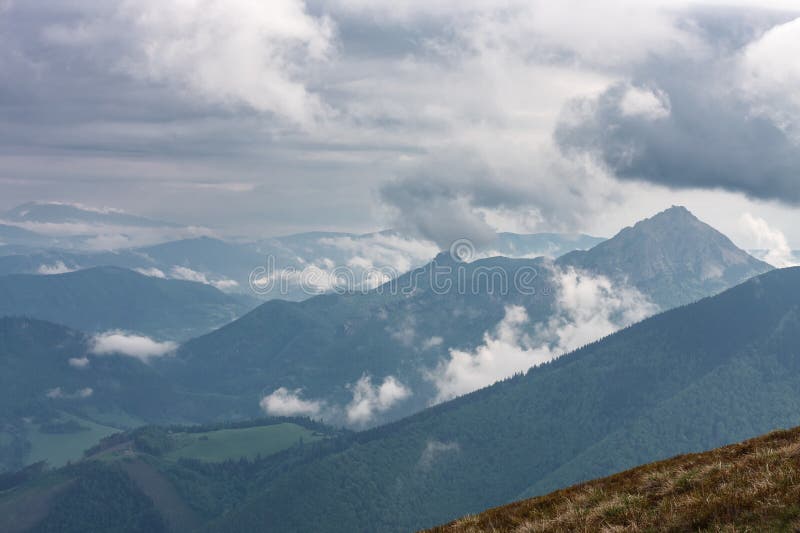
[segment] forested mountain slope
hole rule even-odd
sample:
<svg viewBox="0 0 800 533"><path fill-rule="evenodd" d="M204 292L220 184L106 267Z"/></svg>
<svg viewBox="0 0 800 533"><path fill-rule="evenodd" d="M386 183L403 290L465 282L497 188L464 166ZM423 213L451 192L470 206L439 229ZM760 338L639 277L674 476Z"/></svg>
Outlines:
<svg viewBox="0 0 800 533"><path fill-rule="evenodd" d="M242 531L266 524L278 531L403 531L423 527L514 500L524 494L536 494L676 454L704 450L800 422L800 268L772 271L715 297L659 315L527 373L390 425L360 434L354 445L293 471L265 487L265 493L214 526L216 531Z"/></svg>
<svg viewBox="0 0 800 533"><path fill-rule="evenodd" d="M204 333L226 324L249 310L254 303L250 298L228 295L208 285L188 281L159 279L116 267L98 267L89 269L54 275L10 275L0 277L0 316L25 316L53 322L86 332L98 332L117 329L143 334L161 339L184 339Z"/></svg>

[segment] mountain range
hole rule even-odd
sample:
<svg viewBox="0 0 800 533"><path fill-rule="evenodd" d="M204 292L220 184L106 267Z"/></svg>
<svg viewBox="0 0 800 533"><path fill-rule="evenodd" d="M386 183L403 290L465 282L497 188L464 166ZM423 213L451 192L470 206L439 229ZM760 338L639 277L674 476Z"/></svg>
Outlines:
<svg viewBox="0 0 800 533"><path fill-rule="evenodd" d="M200 515L206 531L247 531L267 528L278 531L406 531L434 525L501 504L678 454L703 450L800 423L800 365L796 348L800 345L800 268L770 271L718 295L655 316L559 358L485 388L385 426L293 449L282 455L215 467L205 462L150 462L174 489L177 501ZM42 524L64 519L69 509L82 509L88 501L106 501L109 493L99 479L125 486L128 501L140 501L142 487L126 484L125 454L117 461L85 461L74 468L32 479L0 497L0 504L14 502L16 498L44 498L45 479L74 479L81 497L71 492L55 493L38 509ZM94 510L112 523L131 524L142 511L105 505ZM226 504L212 507L206 504L224 494ZM149 445L133 453L163 453ZM80 521L82 514L72 514L70 520Z"/></svg>
<svg viewBox="0 0 800 533"><path fill-rule="evenodd" d="M262 486L262 493L219 522L215 531L240 531L266 524L278 531L403 531L428 526L529 495L542 494L554 489L680 453L699 451L800 423L800 366L796 347L800 345L800 268L772 271L712 298L666 312L528 372L389 425L358 434L353 445L320 458Z"/></svg>
<svg viewBox="0 0 800 533"><path fill-rule="evenodd" d="M0 276L0 316L24 316L54 322L89 333L117 330L141 334L161 340L185 340L229 323L255 306L256 300L245 296L226 294L209 285L190 281L159 279L116 267L95 267L88 269L53 275L16 275Z"/></svg>
<svg viewBox="0 0 800 533"><path fill-rule="evenodd" d="M134 270L156 277L201 281L228 292L255 294L251 285L251 273L263 268L285 281L268 290L258 290L257 295L264 299L274 298L300 300L329 291L338 282L335 273L343 268L358 282L370 286L405 273L428 262L439 251L433 243L388 231L363 234L323 232L312 232L253 240L243 239L225 240L208 236L209 229L191 228L112 210L59 203L27 203L0 215L0 274L38 274L57 273L100 266L115 266ZM591 248L604 239L580 234L539 233L535 234L498 233L494 240L475 253L481 256L500 255L515 257L558 256L571 251ZM136 246L138 241L149 245Z"/></svg>
<svg viewBox="0 0 800 533"><path fill-rule="evenodd" d="M165 482L190 491L175 496L214 531L251 530L264 523L289 531L400 531L432 525L468 513L685 451L697 451L800 422L794 413L800 405L793 351L800 312L800 269L777 270L752 257L683 208L673 207L583 251L572 251L556 259L486 257L469 247L439 253L432 261L372 288L357 285L297 302L271 299L233 321L253 303L203 283L162 278L116 267L99 267L52 275L0 276L1 314L18 316L0 321L0 360L5 392L0 458L8 471L44 458L59 466L102 437L149 423L166 424L241 421L262 416L305 416L368 431L342 435L288 451L265 462L257 460L235 475L199 464L158 463ZM210 270L223 268L232 250L222 241L195 239L150 247L147 259L173 265L191 257ZM226 504L213 512L189 488L200 484L225 493ZM179 345L171 341L222 326ZM302 237L315 243L327 237Z"/></svg>
<svg viewBox="0 0 800 533"><path fill-rule="evenodd" d="M225 416L253 416L259 412L259 400L277 390L292 391L320 409L290 413L323 416L328 420L347 424L348 408L367 379L374 389L391 379L404 386L404 398L360 418L366 426L418 411L434 402L465 392L547 360L659 311L711 295L772 268L735 247L727 238L682 208L673 208L644 221L585 252L572 252L554 261L543 258L528 259L486 258L463 264L444 252L432 262L374 290L319 296L302 302L270 301L228 326L183 344L175 357L161 362L163 373L190 391L214 391L233 401L235 411L220 413ZM514 355L517 364L487 363L488 379L470 387L469 363L478 361L492 343ZM514 339L500 339L500 329ZM274 414L288 414L276 404ZM459 366L466 353L473 358ZM528 287L514 286L527 279Z"/></svg>

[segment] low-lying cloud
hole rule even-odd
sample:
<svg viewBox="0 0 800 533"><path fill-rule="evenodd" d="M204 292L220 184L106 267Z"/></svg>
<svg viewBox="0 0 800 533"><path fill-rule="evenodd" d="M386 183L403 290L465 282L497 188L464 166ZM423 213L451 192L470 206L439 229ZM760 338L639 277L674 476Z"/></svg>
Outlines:
<svg viewBox="0 0 800 533"><path fill-rule="evenodd" d="M71 393L64 392L61 387L56 387L46 392L46 397L52 399L84 399L90 397L94 392L92 388L88 388L79 389Z"/></svg>
<svg viewBox="0 0 800 533"><path fill-rule="evenodd" d="M37 273L41 275L54 275L67 273L75 271L76 269L68 266L62 261L57 261L52 264L43 264L38 267Z"/></svg>
<svg viewBox="0 0 800 533"><path fill-rule="evenodd" d="M603 276L594 276L571 269L555 272L556 298L554 315L544 323L532 324L524 307L517 305L506 306L504 317L492 332L485 332L482 344L473 350L450 349L449 358L426 375L436 385L437 393L433 403L444 401L473 391L556 358L657 312L658 307L635 289L615 284Z"/></svg>
<svg viewBox="0 0 800 533"><path fill-rule="evenodd" d="M204 273L196 271L190 268L182 266L173 266L170 272L172 278L182 280L195 282L210 285L222 291L229 291L238 288L239 284L235 281L227 278L211 279Z"/></svg>
<svg viewBox="0 0 800 533"><path fill-rule="evenodd" d="M412 391L393 376L386 376L380 384L374 384L371 376L364 374L354 383L346 385L353 397L347 405L333 405L324 400L304 398L302 389L289 390L285 387L280 387L260 400L260 408L268 414L275 416L300 416L319 417L353 427L363 427L373 422L379 414L385 413L400 402L411 396Z"/></svg>
<svg viewBox="0 0 800 533"><path fill-rule="evenodd" d="M423 470L430 470L437 460L443 456L449 454L457 453L460 451L460 447L459 443L455 441L447 442L436 440L429 440L426 444L426 446L422 452L417 464L417 468Z"/></svg>
<svg viewBox="0 0 800 533"><path fill-rule="evenodd" d="M311 417L318 416L324 407L324 403L320 401L302 399L302 389L289 390L284 387L280 387L270 394L262 398L260 402L260 407L268 414L275 416L306 416Z"/></svg>
<svg viewBox="0 0 800 533"><path fill-rule="evenodd" d="M392 376L387 376L380 385L373 385L371 376L364 374L351 388L353 398L346 408L347 421L352 425L364 425L370 423L376 415L387 411L401 401L407 399L411 394L411 390Z"/></svg>
<svg viewBox="0 0 800 533"><path fill-rule="evenodd" d="M75 368L82 369L88 367L90 363L90 361L86 356L79 357L69 358L68 363L71 366Z"/></svg>
<svg viewBox="0 0 800 533"><path fill-rule="evenodd" d="M163 342L156 341L146 336L129 333L123 331L115 330L96 335L91 340L90 352L95 355L118 355L136 358L146 363L153 358L163 357L172 354L177 347L177 343L169 341Z"/></svg>

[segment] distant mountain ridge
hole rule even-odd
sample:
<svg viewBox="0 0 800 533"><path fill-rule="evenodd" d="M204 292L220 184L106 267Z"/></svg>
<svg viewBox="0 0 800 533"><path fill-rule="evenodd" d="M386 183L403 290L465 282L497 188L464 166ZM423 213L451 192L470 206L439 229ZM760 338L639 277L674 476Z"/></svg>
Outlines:
<svg viewBox="0 0 800 533"><path fill-rule="evenodd" d="M116 329L143 334L160 339L185 339L211 330L227 323L248 311L255 302L243 297L227 295L208 285L188 281L159 279L116 267L96 267L89 269L47 276L33 275L16 275L0 276L0 316L26 316L58 323L89 333Z"/></svg>
<svg viewBox="0 0 800 533"><path fill-rule="evenodd" d="M729 238L698 219L684 207L674 206L669 209L622 230L614 237L587 251L574 251L558 259L557 263L598 273L613 279L624 280L649 296L665 310L721 291L753 276L766 272L774 267L757 259L735 246Z"/></svg>
<svg viewBox="0 0 800 533"><path fill-rule="evenodd" d="M252 398L282 388L301 389L308 398L346 405L352 394L352 386L365 374L379 381L391 375L410 387L414 394L382 416L393 418L425 408L438 394L429 372L450 357L450 349L473 350L503 319L509 306L522 306L528 320L524 331L532 336L553 317L558 308L563 272L577 269L591 282L593 276L604 276L616 282L607 297L622 299L622 289L630 284L662 309L693 302L773 268L751 257L711 227L700 222L683 208L673 208L623 231L586 252L573 252L556 260L492 257L461 265L444 251L431 263L408 272L382 287L365 293L323 295L298 303L276 301L263 305L241 319L221 329L186 343L164 371L188 389L211 390L243 399L237 416L256 416L258 407ZM529 292L520 292L513 281L528 269L535 273ZM432 274L445 267L450 273L438 282L451 287L446 292L437 291L431 286ZM490 285L497 276L507 281L506 292ZM678 265L690 256L694 267L683 269ZM471 280L463 292L456 289L463 280ZM697 250L705 250L705 255L696 255Z"/></svg>
<svg viewBox="0 0 800 533"><path fill-rule="evenodd" d="M0 220L4 220L19 223L59 224L70 223L108 224L122 226L155 227L181 227L175 223L157 220L124 212L120 210L108 208L96 208L63 202L28 202L0 214Z"/></svg>

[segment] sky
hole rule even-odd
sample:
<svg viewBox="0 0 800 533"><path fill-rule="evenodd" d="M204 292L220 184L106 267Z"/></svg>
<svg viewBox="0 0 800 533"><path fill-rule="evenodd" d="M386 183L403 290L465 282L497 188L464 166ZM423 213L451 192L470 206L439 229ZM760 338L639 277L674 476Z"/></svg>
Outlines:
<svg viewBox="0 0 800 533"><path fill-rule="evenodd" d="M109 207L239 235L266 236L312 230L368 231L392 227L445 245L456 238L489 239L493 231L577 231L604 236L677 203L685 206L747 248L784 240L800 249L800 176L800 5L793 1L493 0L392 1L331 0L0 0L0 210L29 201L62 201Z"/></svg>

